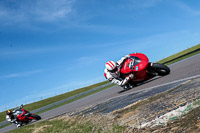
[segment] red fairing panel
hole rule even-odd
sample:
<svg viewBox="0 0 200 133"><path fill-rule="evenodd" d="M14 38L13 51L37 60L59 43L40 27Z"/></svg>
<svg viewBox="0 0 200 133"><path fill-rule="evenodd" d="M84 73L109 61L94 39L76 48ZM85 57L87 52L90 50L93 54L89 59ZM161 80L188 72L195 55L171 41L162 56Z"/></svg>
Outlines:
<svg viewBox="0 0 200 133"><path fill-rule="evenodd" d="M131 67L130 69L129 65L132 61L133 63L132 59L127 59L124 63L122 69L121 68L121 73L126 74L128 74L132 72Z"/></svg>
<svg viewBox="0 0 200 133"><path fill-rule="evenodd" d="M135 68L134 71L140 71L146 69L147 66L148 66L148 63L149 63L149 59L147 58L147 56L141 53L134 53L134 54L130 54L130 56L135 56L135 57L138 57L139 59L141 59L141 62L134 67ZM136 67L137 66L137 67ZM137 69L136 69L137 68Z"/></svg>
<svg viewBox="0 0 200 133"><path fill-rule="evenodd" d="M23 121L25 118L25 116L22 116L25 114L25 110L23 109L22 108L23 113L22 113L16 117L21 121Z"/></svg>
<svg viewBox="0 0 200 133"><path fill-rule="evenodd" d="M141 53L133 53L135 54L130 54L131 57L125 61L121 70L121 72L123 76L123 77L128 76L126 75L133 73L134 75L134 79L132 80L137 81L141 81L145 79L146 77L146 71L148 66L149 60L146 55L145 55ZM135 61L134 65L131 65L132 62L133 64L133 60L131 58L135 59ZM136 62L136 57L138 61L139 60L141 61L137 63ZM133 66L135 67L132 67Z"/></svg>

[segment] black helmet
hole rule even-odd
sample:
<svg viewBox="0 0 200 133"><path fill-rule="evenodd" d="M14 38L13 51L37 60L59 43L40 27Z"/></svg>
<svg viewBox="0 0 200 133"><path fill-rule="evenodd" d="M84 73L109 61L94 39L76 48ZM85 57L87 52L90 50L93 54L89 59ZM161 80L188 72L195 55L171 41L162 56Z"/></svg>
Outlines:
<svg viewBox="0 0 200 133"><path fill-rule="evenodd" d="M12 115L13 112L11 110L7 110L6 113L8 115Z"/></svg>

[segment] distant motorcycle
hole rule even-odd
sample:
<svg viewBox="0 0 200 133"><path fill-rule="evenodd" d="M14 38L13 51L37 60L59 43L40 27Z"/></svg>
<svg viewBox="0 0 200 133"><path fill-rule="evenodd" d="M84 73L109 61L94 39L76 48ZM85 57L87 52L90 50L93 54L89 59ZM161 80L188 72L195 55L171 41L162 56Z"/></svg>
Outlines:
<svg viewBox="0 0 200 133"><path fill-rule="evenodd" d="M27 110L23 109L23 105L20 106L20 107L12 111L9 111L12 113L8 114L7 115L6 117L7 121L8 121L17 125L18 128L24 125L24 124L28 124L29 123L33 120L40 120L41 118L40 116L33 113L31 113Z"/></svg>
<svg viewBox="0 0 200 133"><path fill-rule="evenodd" d="M169 74L170 72L170 71L169 67L163 64L155 63L151 63L147 57L147 56L141 53L132 53L134 54L130 54L130 56L123 64L121 70L121 74L122 78L124 78L128 75L132 73L134 75L133 79L129 81L129 85L130 84L134 86L135 86L139 83L146 81L156 76L164 76Z"/></svg>

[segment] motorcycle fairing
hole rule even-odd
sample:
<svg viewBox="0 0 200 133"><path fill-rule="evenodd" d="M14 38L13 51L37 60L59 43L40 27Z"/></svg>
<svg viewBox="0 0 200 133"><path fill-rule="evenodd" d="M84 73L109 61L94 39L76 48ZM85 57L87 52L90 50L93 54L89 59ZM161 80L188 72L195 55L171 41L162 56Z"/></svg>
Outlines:
<svg viewBox="0 0 200 133"><path fill-rule="evenodd" d="M130 54L130 58L127 59L124 63L121 70L121 74L124 78L129 74L133 73L134 75L133 81L141 81L146 79L147 75L147 73L146 73L149 61L149 60L146 55L145 55L141 53L133 53L135 54Z"/></svg>

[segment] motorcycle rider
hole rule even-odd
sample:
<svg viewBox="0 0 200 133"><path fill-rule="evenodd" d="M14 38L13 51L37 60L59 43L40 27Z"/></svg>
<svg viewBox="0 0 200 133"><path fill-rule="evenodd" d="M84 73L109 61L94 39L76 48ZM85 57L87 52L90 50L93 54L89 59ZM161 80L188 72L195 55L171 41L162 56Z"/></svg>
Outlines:
<svg viewBox="0 0 200 133"><path fill-rule="evenodd" d="M6 112L6 120L11 123L13 123L17 125L17 128L21 127L22 123L23 122L20 122L16 114L16 113L15 109L14 111L8 110Z"/></svg>
<svg viewBox="0 0 200 133"><path fill-rule="evenodd" d="M17 129L18 128L22 126L22 122L21 121L22 117L26 117L28 120L28 116L30 113L29 112L23 109L23 105L20 106L20 107L12 111L11 110L7 110L6 113L6 120L11 123L13 123L17 125Z"/></svg>
<svg viewBox="0 0 200 133"><path fill-rule="evenodd" d="M133 79L134 75L132 74L130 74L123 79L120 76L120 71L123 64L125 60L129 58L131 56L127 55L126 55L116 62L112 61L108 61L105 65L106 69L105 67L104 74L105 78L109 80L110 82L118 85L124 87L122 88L127 89L132 88L132 87L129 83L128 85L128 81L131 79Z"/></svg>

